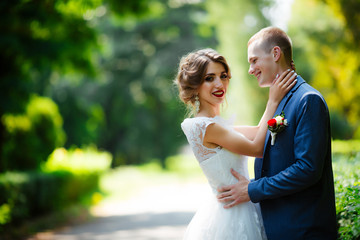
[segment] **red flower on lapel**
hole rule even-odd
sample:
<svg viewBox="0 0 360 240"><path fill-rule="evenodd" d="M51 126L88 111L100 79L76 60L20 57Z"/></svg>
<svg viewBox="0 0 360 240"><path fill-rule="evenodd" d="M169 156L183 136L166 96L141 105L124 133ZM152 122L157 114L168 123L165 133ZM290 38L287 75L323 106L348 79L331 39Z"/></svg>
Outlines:
<svg viewBox="0 0 360 240"><path fill-rule="evenodd" d="M287 121L287 119L285 119L285 115L283 111L282 112L280 115L277 115L273 118L268 121L268 129L270 130L271 136L271 145L274 145L277 133L283 131L288 124Z"/></svg>

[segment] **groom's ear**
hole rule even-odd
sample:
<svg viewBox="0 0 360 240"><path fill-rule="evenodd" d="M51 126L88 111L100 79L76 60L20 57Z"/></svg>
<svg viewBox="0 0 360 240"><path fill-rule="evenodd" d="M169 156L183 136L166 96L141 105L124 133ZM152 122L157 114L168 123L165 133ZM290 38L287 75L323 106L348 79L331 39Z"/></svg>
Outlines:
<svg viewBox="0 0 360 240"><path fill-rule="evenodd" d="M273 46L272 54L275 61L276 62L280 60L281 54L281 48L279 46L275 46L274 48Z"/></svg>

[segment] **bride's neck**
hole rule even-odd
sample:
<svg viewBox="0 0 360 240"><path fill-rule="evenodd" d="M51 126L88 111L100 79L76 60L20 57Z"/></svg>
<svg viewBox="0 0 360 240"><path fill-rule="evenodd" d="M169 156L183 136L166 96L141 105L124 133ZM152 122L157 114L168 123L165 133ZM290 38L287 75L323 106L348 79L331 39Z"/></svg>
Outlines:
<svg viewBox="0 0 360 240"><path fill-rule="evenodd" d="M199 117L214 117L220 115L220 106L203 106L205 107L200 107L200 110L196 116Z"/></svg>

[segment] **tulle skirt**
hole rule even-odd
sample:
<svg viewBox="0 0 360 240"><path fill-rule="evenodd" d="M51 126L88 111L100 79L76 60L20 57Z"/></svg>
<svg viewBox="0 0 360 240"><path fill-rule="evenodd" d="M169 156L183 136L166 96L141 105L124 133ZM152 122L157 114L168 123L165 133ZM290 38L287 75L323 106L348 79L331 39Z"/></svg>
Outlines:
<svg viewBox="0 0 360 240"><path fill-rule="evenodd" d="M208 202L204 203L197 211L187 228L183 240L233 240L237 239L246 240L267 240L260 212L258 206L251 202L240 204L229 209L224 209L223 204L218 202L215 196L211 196Z"/></svg>

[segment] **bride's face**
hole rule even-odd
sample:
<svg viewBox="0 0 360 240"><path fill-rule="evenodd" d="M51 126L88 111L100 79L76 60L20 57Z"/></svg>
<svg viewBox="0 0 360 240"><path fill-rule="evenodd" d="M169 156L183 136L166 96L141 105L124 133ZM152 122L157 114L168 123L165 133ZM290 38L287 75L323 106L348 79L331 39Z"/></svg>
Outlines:
<svg viewBox="0 0 360 240"><path fill-rule="evenodd" d="M201 104L200 106L205 104L218 105L224 101L227 90L229 83L229 77L224 67L221 63L214 62L210 62L208 65L205 76L204 75L204 80L203 84L199 87L198 92L199 100Z"/></svg>

